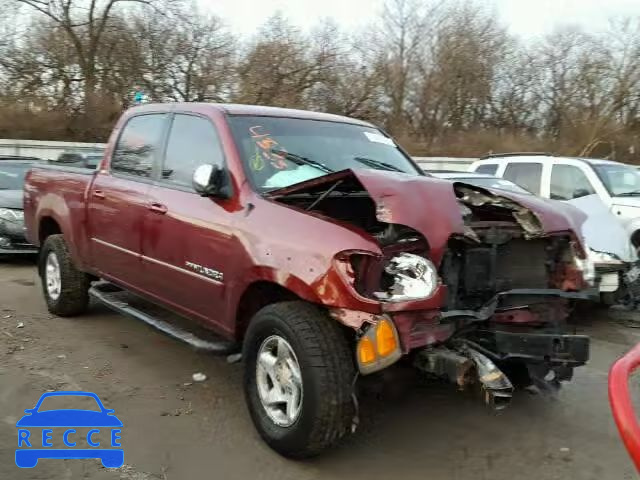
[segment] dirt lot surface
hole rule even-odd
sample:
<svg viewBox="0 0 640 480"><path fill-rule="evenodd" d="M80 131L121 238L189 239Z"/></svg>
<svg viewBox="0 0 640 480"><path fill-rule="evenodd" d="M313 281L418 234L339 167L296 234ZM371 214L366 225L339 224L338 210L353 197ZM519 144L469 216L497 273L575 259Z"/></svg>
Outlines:
<svg viewBox="0 0 640 480"><path fill-rule="evenodd" d="M194 352L191 348L129 318L122 317L95 304L83 318L63 319L50 316L46 311L34 265L23 260L0 264L0 479L121 479L126 480L255 479L302 480L344 478L373 480L410 479L536 480L557 479L620 480L637 478L616 433L608 408L606 386L607 372L612 361L640 339L640 331L617 323L600 314L582 322L579 330L592 336L592 361L577 371L573 383L566 385L557 398L546 398L518 392L511 407L498 416L487 411L484 406L444 385L422 383L406 390L390 389L362 398L362 423L359 432L338 449L310 462L295 462L281 458L264 445L252 427L241 392L241 365L228 365L224 359ZM97 460L41 460L34 469L18 469L14 462L17 434L16 421L48 390L82 390L96 392L124 423L122 434L126 465L119 469L104 469ZM192 383L193 372L206 373L206 382Z"/></svg>

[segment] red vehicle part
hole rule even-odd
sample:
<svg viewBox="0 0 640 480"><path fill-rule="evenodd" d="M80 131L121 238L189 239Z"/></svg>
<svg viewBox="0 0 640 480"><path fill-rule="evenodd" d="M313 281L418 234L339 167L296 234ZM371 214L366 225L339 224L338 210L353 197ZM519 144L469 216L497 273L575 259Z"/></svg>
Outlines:
<svg viewBox="0 0 640 480"><path fill-rule="evenodd" d="M638 471L640 471L640 427L634 409L629 389L629 379L631 375L640 365L640 343L625 355L614 363L610 371L608 383L609 399L614 419L626 448L633 461Z"/></svg>

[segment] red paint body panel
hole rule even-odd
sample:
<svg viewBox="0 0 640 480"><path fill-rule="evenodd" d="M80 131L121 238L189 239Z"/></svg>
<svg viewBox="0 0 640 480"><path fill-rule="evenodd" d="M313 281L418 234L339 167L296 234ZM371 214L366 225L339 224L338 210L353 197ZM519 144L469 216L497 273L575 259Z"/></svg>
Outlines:
<svg viewBox="0 0 640 480"><path fill-rule="evenodd" d="M406 353L413 349L427 345L431 345L446 341L452 336L456 328L453 323L439 323L439 310L426 310L428 311L406 312L400 312L393 315L393 319L401 339L403 351Z"/></svg>
<svg viewBox="0 0 640 480"><path fill-rule="evenodd" d="M380 212L385 214L384 222L406 225L422 233L428 241L430 248L430 258L435 264L439 265L451 234L464 234L464 227L459 205L452 188L451 182L439 179L371 170L359 170L354 173L373 198L378 208L379 219L382 220Z"/></svg>
<svg viewBox="0 0 640 480"><path fill-rule="evenodd" d="M139 274L141 267L143 225L142 223L147 211L148 200L147 193L150 185L123 178L97 174L88 193L86 218L88 237L85 241L89 242L89 266L102 276L109 278L129 287L134 287L138 282L134 280ZM106 244L115 245L118 249Z"/></svg>
<svg viewBox="0 0 640 480"><path fill-rule="evenodd" d="M351 283L342 252L359 251L379 256L383 253L372 236L352 226L305 212L257 194L251 189L226 119L227 113L295 117L369 125L360 121L337 116L263 107L202 104L167 104L136 107L124 113L112 133L102 162L94 175L37 167L28 175L25 190L25 216L29 241L40 244L42 220L55 221L66 238L76 264L83 270L115 281L211 328L228 337L238 337L237 313L241 297L253 283L266 281L282 286L302 299L328 307L342 308L374 314L388 312L395 318L405 350L446 339L451 333L434 324L435 315L445 303L447 288L442 284L430 299L399 303L386 303L359 295ZM110 172L110 161L119 133L129 118L137 114L182 112L198 114L210 120L218 130L234 194L227 200L200 197L195 193L168 187L160 181L139 182ZM287 190L302 189L309 185L320 185L341 177L355 176L375 201L379 220L409 226L423 234L429 243L431 259L439 265L451 234L463 234L463 225L459 206L450 182L431 178L371 170L346 170L297 185ZM517 197L517 201L534 209L539 215L547 232L578 231L574 220L533 199ZM206 267L222 275L221 282L200 275L188 267L189 262Z"/></svg>
<svg viewBox="0 0 640 480"><path fill-rule="evenodd" d="M75 262L82 268L89 268L89 244L87 240L87 225L85 221L86 195L92 179L92 175L80 174L72 174L64 171L50 170L42 170L35 168L29 174L29 181L25 184L24 201L26 234L29 241L35 245L40 245L40 219L49 217L56 219L60 227L65 233L69 241L69 250Z"/></svg>
<svg viewBox="0 0 640 480"><path fill-rule="evenodd" d="M383 222L401 224L411 227L423 234L429 243L431 260L439 265L450 236L456 234L461 236L464 232L464 226L458 203L450 181L431 177L424 177L385 171L363 169L355 171L347 170L297 184L272 193L277 196L297 192L324 184L331 184L338 180L352 176L357 178L374 200L378 208L378 219ZM545 200L531 195L526 196L504 191L499 194L535 212L541 223L544 231L549 234L561 232L579 232L586 218L585 214L577 209L552 206Z"/></svg>
<svg viewBox="0 0 640 480"><path fill-rule="evenodd" d="M608 385L609 399L614 419L618 428L621 437L629 454L634 462L636 468L640 473L640 426L634 408L629 389L629 382L632 373L640 367L640 343L625 355L614 363L609 374Z"/></svg>

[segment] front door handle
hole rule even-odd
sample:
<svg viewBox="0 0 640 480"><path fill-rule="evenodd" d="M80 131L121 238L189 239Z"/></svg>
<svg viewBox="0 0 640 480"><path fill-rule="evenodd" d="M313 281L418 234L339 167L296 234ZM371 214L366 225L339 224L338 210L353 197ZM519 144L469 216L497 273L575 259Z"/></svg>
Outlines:
<svg viewBox="0 0 640 480"><path fill-rule="evenodd" d="M162 204L154 202L149 205L149 210L150 210L155 213L160 214L166 214L168 210L166 206Z"/></svg>
<svg viewBox="0 0 640 480"><path fill-rule="evenodd" d="M94 190L93 192L93 196L100 199L104 199L105 197L105 195L103 191L101 190Z"/></svg>

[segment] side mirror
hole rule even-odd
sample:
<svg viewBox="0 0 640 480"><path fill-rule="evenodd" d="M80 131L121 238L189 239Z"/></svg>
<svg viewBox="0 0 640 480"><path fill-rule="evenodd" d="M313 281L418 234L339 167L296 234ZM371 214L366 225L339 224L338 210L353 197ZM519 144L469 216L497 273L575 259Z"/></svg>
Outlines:
<svg viewBox="0 0 640 480"><path fill-rule="evenodd" d="M204 196L227 199L231 197L231 184L228 172L217 165L210 164L201 165L195 169L192 180L194 189L199 195Z"/></svg>

